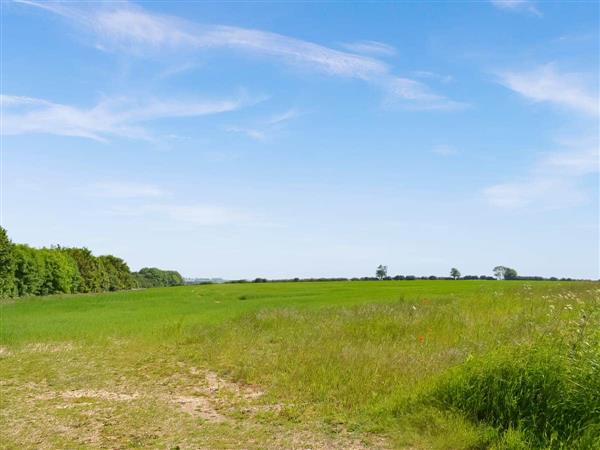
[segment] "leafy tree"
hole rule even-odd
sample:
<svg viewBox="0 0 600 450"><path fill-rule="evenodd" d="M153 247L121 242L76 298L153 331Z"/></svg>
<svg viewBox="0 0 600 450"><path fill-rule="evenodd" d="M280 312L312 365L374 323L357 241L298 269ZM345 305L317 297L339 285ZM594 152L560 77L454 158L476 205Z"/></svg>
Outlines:
<svg viewBox="0 0 600 450"><path fill-rule="evenodd" d="M379 265L376 270L376 278L380 280L382 280L387 277L387 266L381 265Z"/></svg>
<svg viewBox="0 0 600 450"><path fill-rule="evenodd" d="M507 280L516 280L518 277L518 275L515 269L510 268L506 267L505 270L504 275L504 279Z"/></svg>
<svg viewBox="0 0 600 450"><path fill-rule="evenodd" d="M493 270L494 275L497 279L502 280L502 279L507 280L512 280L517 279L518 276L516 270L513 269L508 267L502 266L496 266Z"/></svg>
<svg viewBox="0 0 600 450"><path fill-rule="evenodd" d="M115 290L131 289L134 285L134 281L128 266L122 259L111 255L106 255L97 257L103 275L102 286L104 290L117 291Z"/></svg>
<svg viewBox="0 0 600 450"><path fill-rule="evenodd" d="M13 245L9 238L5 229L0 226L0 298L9 297L13 296L15 292L14 265Z"/></svg>
<svg viewBox="0 0 600 450"><path fill-rule="evenodd" d="M42 286L44 282L45 274L45 264L41 251L30 247L26 245L15 245L13 250L14 254L15 268L15 282L17 291L17 295L21 296L34 295L38 295L42 293Z"/></svg>
<svg viewBox="0 0 600 450"><path fill-rule="evenodd" d="M495 266L493 270L494 276L499 280L504 279L504 276L506 268L503 266Z"/></svg>
<svg viewBox="0 0 600 450"><path fill-rule="evenodd" d="M44 266L44 275L41 290L41 295L61 293L70 293L77 292L80 284L80 275L75 261L65 252L59 248L44 248L39 250Z"/></svg>
<svg viewBox="0 0 600 450"><path fill-rule="evenodd" d="M138 286L146 288L151 287L157 287L170 286L183 285L184 283L183 277L177 271L164 271L157 268L143 268L138 272L133 274Z"/></svg>
<svg viewBox="0 0 600 450"><path fill-rule="evenodd" d="M107 283L106 279L107 275L102 264L97 259L88 248L63 248L62 251L67 253L75 262L81 277L81 281L77 291L85 293L94 292L100 292Z"/></svg>
<svg viewBox="0 0 600 450"><path fill-rule="evenodd" d="M450 276L455 280L459 278L460 278L461 274L459 270L456 268L452 268L450 271Z"/></svg>

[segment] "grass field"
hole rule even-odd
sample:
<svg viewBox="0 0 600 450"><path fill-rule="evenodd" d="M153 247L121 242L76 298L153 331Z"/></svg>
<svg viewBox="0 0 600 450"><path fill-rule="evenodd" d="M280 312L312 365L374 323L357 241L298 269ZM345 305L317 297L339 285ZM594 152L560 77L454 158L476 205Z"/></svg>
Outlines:
<svg viewBox="0 0 600 450"><path fill-rule="evenodd" d="M450 449L600 448L600 284L591 282L391 281L204 285L103 294L21 299L3 303L0 356L2 448L249 448L357 449L368 448Z"/></svg>

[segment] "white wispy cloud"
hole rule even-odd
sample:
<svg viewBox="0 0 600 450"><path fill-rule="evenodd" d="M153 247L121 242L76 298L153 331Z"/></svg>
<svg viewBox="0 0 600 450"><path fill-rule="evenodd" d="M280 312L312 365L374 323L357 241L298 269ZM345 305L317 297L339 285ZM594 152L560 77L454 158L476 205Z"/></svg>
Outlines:
<svg viewBox="0 0 600 450"><path fill-rule="evenodd" d="M2 134L9 135L37 133L88 138L104 142L115 136L137 139L152 139L151 133L143 127L143 123L162 118L190 117L229 112L240 108L251 102L242 96L236 99L216 100L178 100L114 98L108 98L89 108L78 107L56 103L47 100L21 96L1 95L0 101L3 117Z"/></svg>
<svg viewBox="0 0 600 450"><path fill-rule="evenodd" d="M580 182L585 176L597 174L600 170L600 155L597 137L592 137L588 139L561 143L565 147L558 151L548 153L539 159L525 179L496 184L484 189L484 194L491 205L511 209L533 206L539 206L545 208L567 207L577 205L585 201L587 196L580 186Z"/></svg>
<svg viewBox="0 0 600 450"><path fill-rule="evenodd" d="M549 155L545 160L544 163L546 167L557 167L565 173L575 175L585 175L591 173L599 172L599 156L598 149L590 147L590 148L569 152L560 152Z"/></svg>
<svg viewBox="0 0 600 450"><path fill-rule="evenodd" d="M225 131L243 134L254 140L260 141L264 141L275 132L282 129L286 123L300 116L301 114L297 109L290 109L283 112L275 114L263 120L254 122L252 126L231 126L225 127Z"/></svg>
<svg viewBox="0 0 600 450"><path fill-rule="evenodd" d="M275 114L266 120L266 123L270 125L275 125L283 123L291 120L296 118L302 114L297 110L292 108L285 111L281 113Z"/></svg>
<svg viewBox="0 0 600 450"><path fill-rule="evenodd" d="M515 209L533 206L544 208L553 208L573 206L581 203L586 198L583 194L571 180L558 178L558 179L540 177L527 180L504 183L491 186L485 189L484 193L491 205L507 209Z"/></svg>
<svg viewBox="0 0 600 450"><path fill-rule="evenodd" d="M157 186L149 184L129 182L107 181L109 182L99 182L89 186L86 191L92 195L101 197L125 199L134 198L156 198L165 196L168 192Z"/></svg>
<svg viewBox="0 0 600 450"><path fill-rule="evenodd" d="M229 126L224 128L225 131L235 133L239 133L245 135L250 138L254 140L260 141L264 141L266 138L266 134L264 131L254 128L235 126Z"/></svg>
<svg viewBox="0 0 600 450"><path fill-rule="evenodd" d="M391 56L396 54L396 49L391 45L376 41L368 40L356 41L358 42L343 43L342 47L353 52L361 54L365 54L387 56Z"/></svg>
<svg viewBox="0 0 600 450"><path fill-rule="evenodd" d="M542 15L540 10L536 7L535 3L529 0L490 0L493 5L498 8L511 11L523 12L527 12L538 16Z"/></svg>
<svg viewBox="0 0 600 450"><path fill-rule="evenodd" d="M442 144L444 145L437 145L433 147L432 152L435 154L446 157L453 156L458 154L458 151L453 147L448 145Z"/></svg>
<svg viewBox="0 0 600 450"><path fill-rule="evenodd" d="M599 98L597 88L592 87L592 83L584 74L560 72L554 64L546 64L529 71L510 71L499 73L500 83L523 96L536 102L547 102L581 112L588 115L598 116L599 112Z"/></svg>
<svg viewBox="0 0 600 450"><path fill-rule="evenodd" d="M452 101L441 95L434 93L424 83L394 75L387 63L372 57L338 50L317 44L283 35L255 29L218 25L198 25L176 17L150 13L137 6L124 2L98 3L86 3L38 2L26 0L17 0L21 3L42 8L67 18L95 35L99 40L98 47L108 50L121 51L141 55L175 51L200 51L208 49L235 49L270 57L287 64L330 75L357 79L376 85L385 90L387 95L410 103L418 103L420 109L450 109L460 107L460 103Z"/></svg>

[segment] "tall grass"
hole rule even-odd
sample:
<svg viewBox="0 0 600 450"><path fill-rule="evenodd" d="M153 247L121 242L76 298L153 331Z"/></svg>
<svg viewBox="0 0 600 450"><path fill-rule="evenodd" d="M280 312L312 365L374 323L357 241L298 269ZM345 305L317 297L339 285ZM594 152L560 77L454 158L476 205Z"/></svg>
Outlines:
<svg viewBox="0 0 600 450"><path fill-rule="evenodd" d="M503 445L517 447L518 442L526 448L579 449L600 449L600 306L596 301L581 309L579 318L565 323L560 321L560 329L555 322L547 332L526 345L507 347L467 362L446 374L431 393L436 404L463 413L472 421L490 424L505 434L502 438ZM570 304L564 308L571 309Z"/></svg>

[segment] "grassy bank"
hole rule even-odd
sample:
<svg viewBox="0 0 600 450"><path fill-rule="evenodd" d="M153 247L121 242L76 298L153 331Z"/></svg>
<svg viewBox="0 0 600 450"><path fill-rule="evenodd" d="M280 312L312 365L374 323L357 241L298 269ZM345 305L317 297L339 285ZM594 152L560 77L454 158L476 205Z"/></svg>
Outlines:
<svg viewBox="0 0 600 450"><path fill-rule="evenodd" d="M2 304L2 427L7 431L6 448L74 447L241 448L592 448L597 445L600 404L593 392L599 387L599 283L575 282L403 281L387 282L284 283L195 286L105 294L26 299Z"/></svg>

